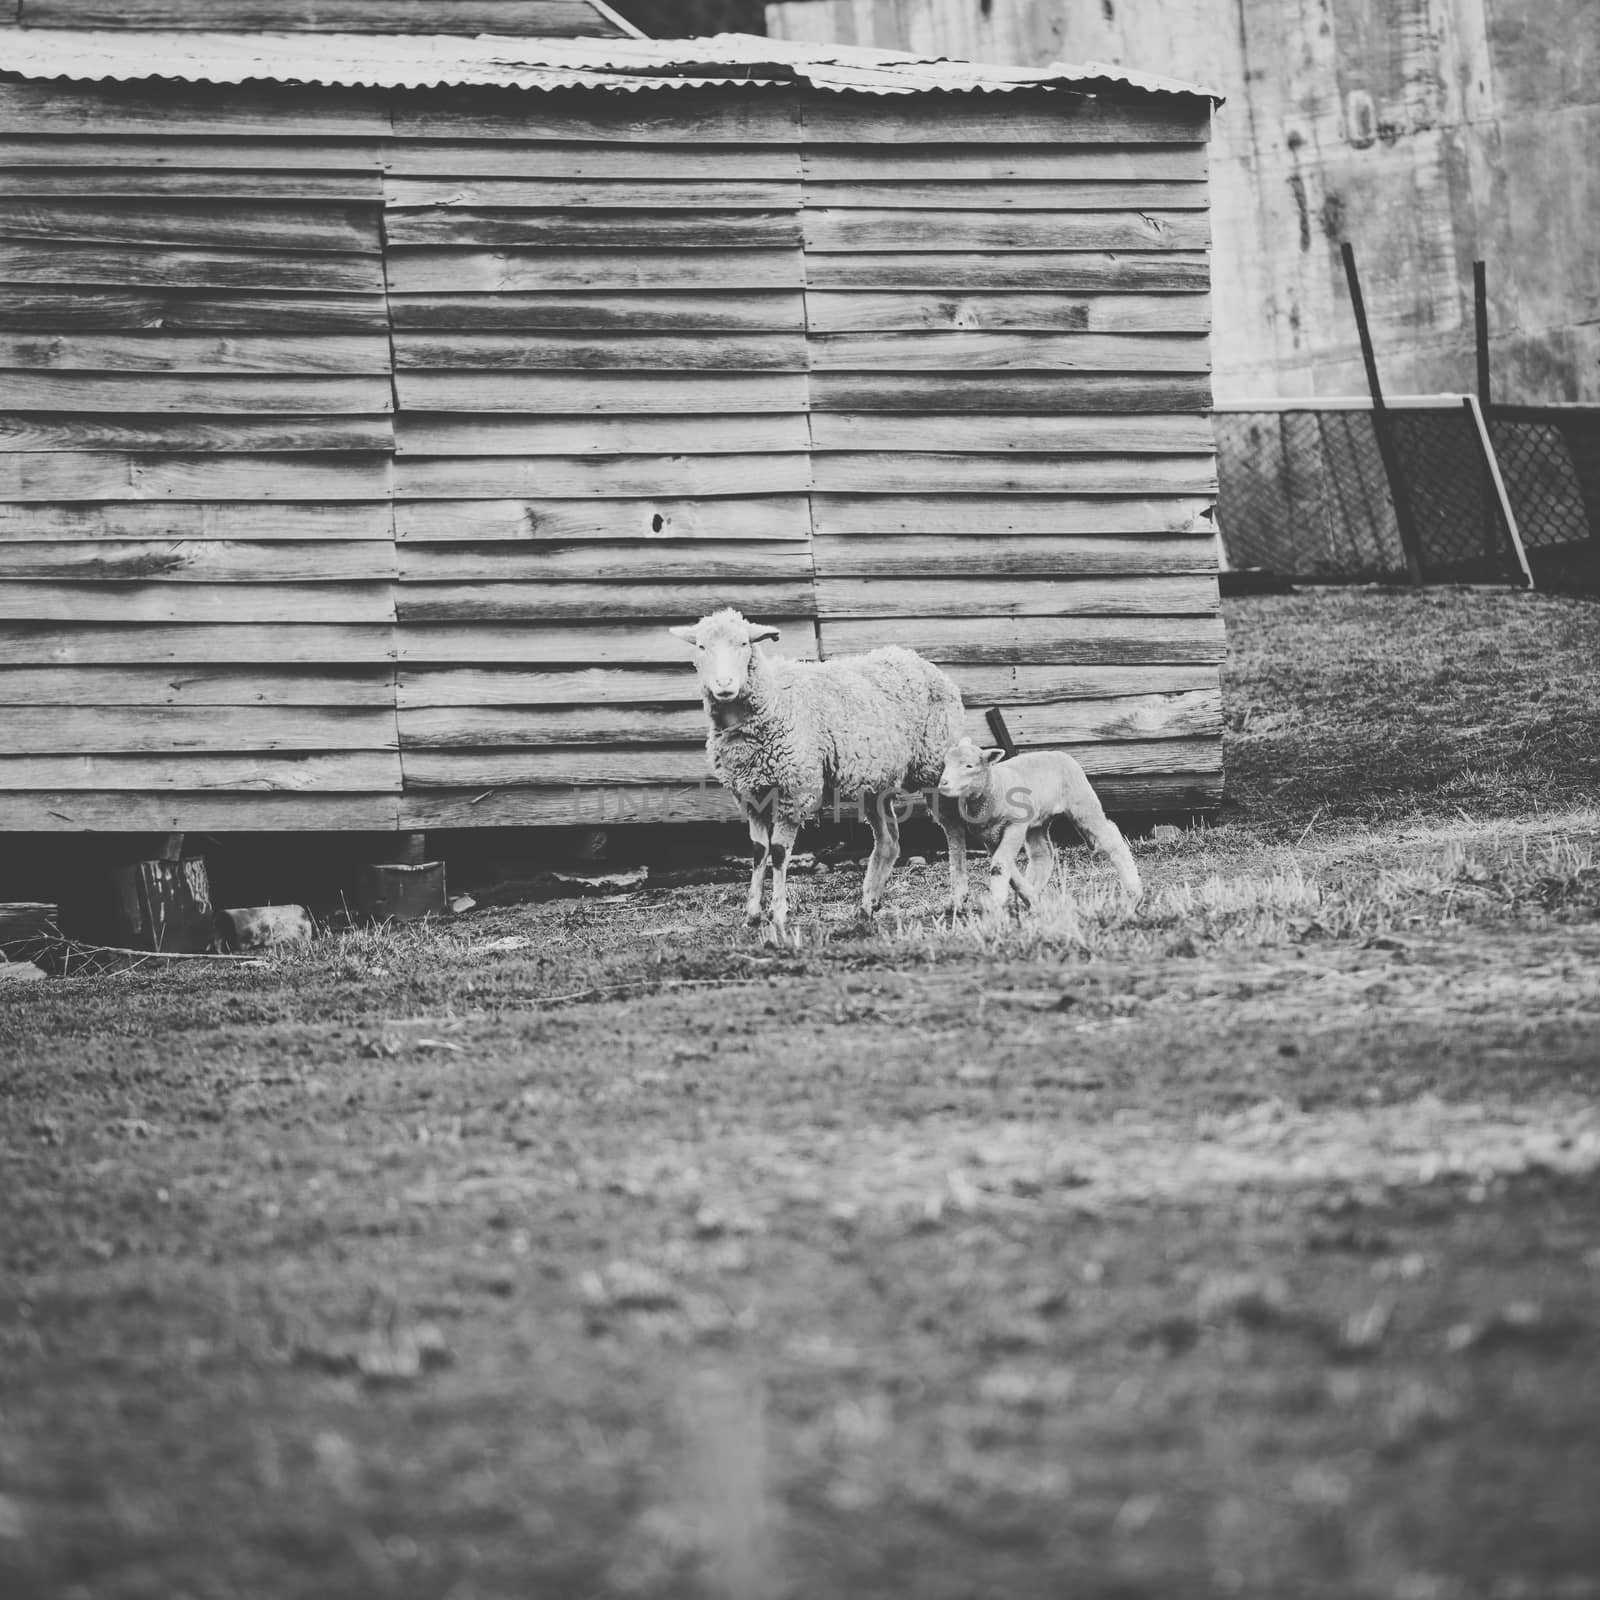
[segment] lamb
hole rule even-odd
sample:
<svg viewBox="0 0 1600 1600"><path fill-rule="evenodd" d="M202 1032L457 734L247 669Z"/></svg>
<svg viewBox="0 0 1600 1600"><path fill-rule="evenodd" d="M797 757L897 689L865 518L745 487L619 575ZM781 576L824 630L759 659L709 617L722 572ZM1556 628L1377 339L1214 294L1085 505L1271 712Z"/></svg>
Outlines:
<svg viewBox="0 0 1600 1600"><path fill-rule="evenodd" d="M961 816L991 851L991 893L993 910L1003 910L1012 886L1031 907L1054 870L1055 853L1049 837L1049 824L1056 816L1068 816L1083 835L1109 857L1129 898L1136 902L1143 894L1139 872L1121 832L1107 817L1081 765L1072 756L1056 751L1028 752L1006 759L1003 749L980 749L970 738L963 738L947 751L938 792L958 802ZM1017 855L1025 847L1028 861L1027 876L1017 871Z"/></svg>
<svg viewBox="0 0 1600 1600"><path fill-rule="evenodd" d="M799 827L819 810L827 783L840 793L863 795L875 839L861 895L864 915L875 910L899 855L899 822L893 797L903 792L932 791L942 769L944 752L959 735L964 713L959 689L940 669L910 650L894 646L817 663L772 657L755 647L760 641L776 639L779 631L727 607L670 632L692 644L709 726L707 749L714 775L737 796L749 827L754 862L746 906L748 923L760 923L766 868L773 867L769 935L776 943L790 944L786 874ZM935 813L949 840L953 902L965 889L965 835L955 804L934 797Z"/></svg>

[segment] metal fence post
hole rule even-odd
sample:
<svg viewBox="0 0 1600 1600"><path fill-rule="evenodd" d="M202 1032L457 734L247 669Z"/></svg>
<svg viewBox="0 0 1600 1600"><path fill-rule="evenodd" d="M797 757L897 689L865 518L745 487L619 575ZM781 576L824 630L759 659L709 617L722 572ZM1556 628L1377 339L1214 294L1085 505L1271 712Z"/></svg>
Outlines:
<svg viewBox="0 0 1600 1600"><path fill-rule="evenodd" d="M1349 242L1343 242L1341 249L1373 405L1373 422L1381 458L1389 485L1410 581L1415 588L1424 582L1420 545L1398 450L1383 397L1376 359L1353 249Z"/></svg>

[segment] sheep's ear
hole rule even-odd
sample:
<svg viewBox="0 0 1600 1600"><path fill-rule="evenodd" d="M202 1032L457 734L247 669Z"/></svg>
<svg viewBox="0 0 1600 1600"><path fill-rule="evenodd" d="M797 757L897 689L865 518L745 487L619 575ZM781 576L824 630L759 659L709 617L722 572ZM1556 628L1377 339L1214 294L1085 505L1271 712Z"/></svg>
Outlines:
<svg viewBox="0 0 1600 1600"><path fill-rule="evenodd" d="M995 765L1006 758L1006 751L1002 748L994 748L983 751L983 757L986 765Z"/></svg>
<svg viewBox="0 0 1600 1600"><path fill-rule="evenodd" d="M697 625L672 626L667 630L676 637L691 643L697 642Z"/></svg>
<svg viewBox="0 0 1600 1600"><path fill-rule="evenodd" d="M780 636L780 631L776 626L753 623L748 626L747 636L750 643L767 640L777 640Z"/></svg>

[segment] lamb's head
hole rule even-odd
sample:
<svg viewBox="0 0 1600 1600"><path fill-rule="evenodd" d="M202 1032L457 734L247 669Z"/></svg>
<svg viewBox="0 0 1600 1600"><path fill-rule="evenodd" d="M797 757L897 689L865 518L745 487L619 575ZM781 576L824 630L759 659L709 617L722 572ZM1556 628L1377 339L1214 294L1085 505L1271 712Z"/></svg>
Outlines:
<svg viewBox="0 0 1600 1600"><path fill-rule="evenodd" d="M971 738L964 738L946 751L943 771L938 787L940 793L950 798L975 799L984 794L989 782L989 768L1006 757L1004 749L982 749Z"/></svg>
<svg viewBox="0 0 1600 1600"><path fill-rule="evenodd" d="M705 616L693 625L672 627L669 631L675 636L692 644L695 651L695 663L703 691L708 701L727 704L746 693L757 641L777 639L780 633L776 627L748 621L737 609L725 608Z"/></svg>

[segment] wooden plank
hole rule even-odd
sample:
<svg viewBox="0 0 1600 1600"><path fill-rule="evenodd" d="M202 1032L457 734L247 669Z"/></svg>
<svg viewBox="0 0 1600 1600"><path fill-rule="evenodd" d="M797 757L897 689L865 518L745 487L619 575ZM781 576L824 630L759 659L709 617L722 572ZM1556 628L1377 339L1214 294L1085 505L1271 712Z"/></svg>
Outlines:
<svg viewBox="0 0 1600 1600"><path fill-rule="evenodd" d="M925 211L891 208L810 210L802 214L807 253L951 251L1193 251L1210 246L1209 216L1203 211L1167 211L1053 212Z"/></svg>
<svg viewBox="0 0 1600 1600"><path fill-rule="evenodd" d="M437 545L408 543L400 552L400 580L405 583L521 584L579 580L594 583L641 581L714 582L809 581L812 569L810 548L799 541L719 541L693 540L669 543L655 538L649 541L606 543L587 541L571 546L555 546L542 542L499 542L483 546L450 543Z"/></svg>
<svg viewBox="0 0 1600 1600"><path fill-rule="evenodd" d="M428 708L628 705L651 704L701 706L697 675L680 665L662 670L593 668L566 671L500 670L473 668L404 671L399 678L396 702L403 717ZM0 703L5 703L5 675L0 672Z"/></svg>
<svg viewBox="0 0 1600 1600"><path fill-rule="evenodd" d="M0 452L85 451L192 452L380 451L393 448L394 430L391 418L327 416L216 420L186 416L163 417L100 415L73 417L47 413L0 415Z"/></svg>
<svg viewBox="0 0 1600 1600"><path fill-rule="evenodd" d="M679 709L605 701L576 703L564 709L536 708L516 703L459 703L401 708L400 744L407 749L518 749L544 745L692 743L703 736L706 718L696 698ZM1129 696L1086 698L1005 706L1007 724L1019 746L1221 737L1223 711L1221 689L1213 685L1207 688ZM981 709L970 710L966 732L983 745L993 742Z"/></svg>
<svg viewBox="0 0 1600 1600"><path fill-rule="evenodd" d="M145 540L168 538L232 540L388 540L393 538L392 509L385 504L299 505L248 503L236 504L0 504L0 540L128 539Z"/></svg>
<svg viewBox="0 0 1600 1600"><path fill-rule="evenodd" d="M43 333L0 333L0 368L48 371L250 374L387 375L390 369L388 338L359 335L183 336L164 332L151 334L67 333L52 331Z"/></svg>
<svg viewBox="0 0 1600 1600"><path fill-rule="evenodd" d="M615 144L571 143L552 141L414 139L397 137L383 145L384 159L392 183L412 179L446 177L475 183L496 178L601 181L661 179L679 181L774 181L797 185L801 177L802 152L775 145L738 146L709 144L694 140L674 145L653 140Z"/></svg>
<svg viewBox="0 0 1600 1600"><path fill-rule="evenodd" d="M172 167L142 168L120 165L101 168L85 167L69 171L55 165L30 168L0 168L0 196L70 198L95 197L113 199L169 197L239 201L277 200L306 202L382 204L383 191L380 171L322 172L301 169L282 172L265 172L231 168L190 171Z"/></svg>
<svg viewBox="0 0 1600 1600"><path fill-rule="evenodd" d="M850 535L988 535L1047 536L1191 533L1211 539L1215 531L1208 516L1210 497L1134 498L1032 498L920 495L892 497L816 496L811 503L818 539Z"/></svg>
<svg viewBox="0 0 1600 1600"><path fill-rule="evenodd" d="M543 457L399 458L395 465L395 495L401 499L548 497L695 496L804 493L811 484L812 463L804 454L702 455L579 457Z"/></svg>
<svg viewBox="0 0 1600 1600"><path fill-rule="evenodd" d="M386 707L137 706L81 704L74 706L12 706L6 711L6 755L76 755L145 754L161 756L183 752L233 752L395 750L398 744L394 712Z"/></svg>
<svg viewBox="0 0 1600 1600"><path fill-rule="evenodd" d="M627 824L702 821L739 822L739 814L731 795L711 779L695 783L570 785L556 781L547 785L492 788L476 785L453 789L419 790L402 795L397 803L402 830L549 825L617 826ZM1222 797L1222 773L1214 767L1211 771L1132 772L1096 771L1095 788L1108 809L1118 814L1203 810L1215 807ZM1107 746L1112 756L1128 747Z"/></svg>
<svg viewBox="0 0 1600 1600"><path fill-rule="evenodd" d="M490 788L507 785L554 785L691 783L709 772L704 747L634 746L619 748L568 747L509 751L438 751L408 748L401 756L406 788ZM5 786L5 762L0 758L0 787Z"/></svg>
<svg viewBox="0 0 1600 1600"><path fill-rule="evenodd" d="M158 665L169 671L179 664L187 675L194 666L217 665L232 674L255 663L277 667L284 659L340 665L383 666L395 657L394 625L179 625L67 625L51 623L7 623L0 627L0 664L57 671L68 667Z"/></svg>
<svg viewBox="0 0 1600 1600"><path fill-rule="evenodd" d="M819 413L809 421L814 445L818 451L858 450L986 452L1000 451L1070 453L1106 452L1129 453L1211 452L1215 447L1210 419L1193 415L1043 416L954 413L910 416L880 413Z"/></svg>
<svg viewBox="0 0 1600 1600"><path fill-rule="evenodd" d="M197 137L187 131L171 136L133 136L103 138L80 134L0 134L0 167L36 169L51 166L83 171L112 169L197 171L241 169L248 174L308 169L344 173L382 172L390 141L303 138L296 122L294 137L285 137L282 123L271 138Z"/></svg>
<svg viewBox="0 0 1600 1600"><path fill-rule="evenodd" d="M402 502L395 506L395 535L400 541L579 540L610 540L619 538L808 540L812 529L808 501L802 496L700 500L663 498L561 500L443 501ZM0 519L0 537L4 537L4 521Z"/></svg>
<svg viewBox="0 0 1600 1600"><path fill-rule="evenodd" d="M818 577L1077 576L1211 574L1217 570L1214 538L1194 536L1182 538L1087 538L1009 537L1004 535L892 537L853 535L840 538L818 538L812 548Z"/></svg>
<svg viewBox="0 0 1600 1600"><path fill-rule="evenodd" d="M538 208L577 212L595 209L724 212L738 210L797 211L802 200L799 182L745 180L720 174L698 179L674 176L664 181L590 178L565 180L548 176L541 154L531 154L528 175L514 178L493 178L480 175L443 178L389 178L384 185L384 201L389 210L440 208L491 211Z"/></svg>
<svg viewBox="0 0 1600 1600"><path fill-rule="evenodd" d="M261 754L81 755L28 756L0 754L0 790L64 789L165 791L230 789L240 791L291 793L342 791L369 792L396 791L401 787L398 760L392 752L355 751L305 755L270 753Z"/></svg>
<svg viewBox="0 0 1600 1600"><path fill-rule="evenodd" d="M1168 664L1151 666L1101 665L1096 666L1015 664L1004 666L969 665L951 669L968 707L1033 705L1075 699L1105 700L1118 697L1218 691L1219 679L1217 666L1179 666Z"/></svg>
<svg viewBox="0 0 1600 1600"><path fill-rule="evenodd" d="M706 371L805 371L808 358L807 340L800 334L764 333L742 337L720 333L671 334L543 332L537 334L457 333L446 334L396 333L393 339L395 364L401 370L462 369L488 371L548 369Z"/></svg>
<svg viewBox="0 0 1600 1600"><path fill-rule="evenodd" d="M100 374L89 372L51 373L9 371L0 380L7 404L20 410L143 412L294 414L317 413L386 413L393 407L388 379L285 376Z"/></svg>
<svg viewBox="0 0 1600 1600"><path fill-rule="evenodd" d="M440 787L481 789L515 785L663 784L690 783L707 772L703 748L681 749L665 745L457 751L409 748L402 753L406 789ZM1174 739L1079 745L1072 751L1090 776L1222 771L1219 739Z"/></svg>
<svg viewBox="0 0 1600 1600"><path fill-rule="evenodd" d="M230 294L137 292L106 288L54 291L11 286L0 288L0 328L22 332L39 330L184 332L331 334L387 331L388 324L382 295L334 294Z"/></svg>
<svg viewBox="0 0 1600 1600"><path fill-rule="evenodd" d="M0 582L21 579L206 583L313 583L394 580L398 571L393 546L377 541L243 542L230 540L176 539L156 541L133 540L36 542L0 541Z"/></svg>
<svg viewBox="0 0 1600 1600"><path fill-rule="evenodd" d="M422 790L402 794L398 802L401 829L429 829L558 825L614 826L623 824L718 821L737 824L741 818L734 797L719 785L705 778L697 784L598 786L587 788L573 785L531 786L486 790L482 788Z"/></svg>
<svg viewBox="0 0 1600 1600"><path fill-rule="evenodd" d="M827 621L821 625L822 649L829 656L868 650L892 643L907 646L942 664L1011 666L1017 663L1091 665L1209 664L1222 661L1225 645L1221 615L1174 617L992 617L980 616L923 618L911 617Z"/></svg>
<svg viewBox="0 0 1600 1600"><path fill-rule="evenodd" d="M1220 739L1224 726L1221 688L1103 699L1081 699L1007 706L1003 708L1008 730L1019 747L1032 747L1099 742L1113 743L1144 740L1210 738ZM982 710L970 709L965 732L982 745L994 743Z"/></svg>
<svg viewBox="0 0 1600 1600"><path fill-rule="evenodd" d="M672 293L627 292L606 294L559 292L538 294L450 293L392 296L390 304L396 329L507 331L582 330L632 332L803 332L806 327L806 301L799 291L731 293L702 292Z"/></svg>
<svg viewBox="0 0 1600 1600"><path fill-rule="evenodd" d="M454 707L409 710L400 713L400 742L408 757L414 751L485 749L507 751L548 746L639 744L692 744L705 739L706 716L698 703L681 709L596 705L557 709Z"/></svg>
<svg viewBox="0 0 1600 1600"><path fill-rule="evenodd" d="M127 246L122 248L72 241L37 243L25 241L0 243L0 281L16 284L105 284L121 292L135 287L244 289L277 288L301 291L381 292L384 288L382 263L379 258L352 254L310 254L287 250L238 251Z"/></svg>
<svg viewBox="0 0 1600 1600"><path fill-rule="evenodd" d="M401 372L394 377L400 411L609 414L801 412L807 408L810 384L805 374L773 373L730 375L698 373L681 374Z"/></svg>
<svg viewBox="0 0 1600 1600"><path fill-rule="evenodd" d="M390 290L396 293L472 292L487 293L550 291L711 289L728 291L798 288L806 283L806 267L799 249L510 250L488 251L432 248L394 248L385 258ZM0 277L17 276L5 269L5 253L0 251Z"/></svg>
<svg viewBox="0 0 1600 1600"><path fill-rule="evenodd" d="M391 458L351 454L339 456L174 456L53 452L0 454L0 500L16 501L181 499L202 500L284 499L309 500L354 500L387 499L392 492Z"/></svg>
<svg viewBox="0 0 1600 1600"><path fill-rule="evenodd" d="M383 709L392 724L397 682L392 668L360 668L334 672L324 668L218 667L0 667L0 706L136 707L358 707Z"/></svg>
<svg viewBox="0 0 1600 1600"><path fill-rule="evenodd" d="M280 138L292 127L296 138L386 139L391 134L388 99L383 91L274 85L270 87L115 83L66 86L57 82L0 82L0 125L9 134L85 134L101 139L123 134L142 137L182 128L189 138L249 136Z"/></svg>
<svg viewBox="0 0 1600 1600"><path fill-rule="evenodd" d="M0 209L0 236L16 239L73 240L103 245L159 245L247 251L258 248L280 251L376 255L381 251L376 208L350 205L276 205L254 202L225 207L213 201L163 200L157 203L113 200L29 199L17 197Z"/></svg>
<svg viewBox="0 0 1600 1600"><path fill-rule="evenodd" d="M1189 102L1175 97L1134 101L1062 91L1018 91L999 96L980 93L940 95L935 115L922 104L903 106L884 96L856 98L818 94L808 98L803 109L806 144L1074 144L1201 143L1209 137L1210 105L1198 97Z"/></svg>
<svg viewBox="0 0 1600 1600"><path fill-rule="evenodd" d="M481 584L411 583L398 586L394 599L403 634L412 623L510 623L543 619L574 622L592 618L693 618L723 606L734 606L752 617L806 618L816 614L817 600L808 577L788 580L618 583L511 583Z"/></svg>
<svg viewBox="0 0 1600 1600"><path fill-rule="evenodd" d="M374 794L175 793L170 795L126 792L54 790L0 793L0 831L138 832L389 831L396 829L402 796L393 792Z"/></svg>
<svg viewBox="0 0 1600 1600"><path fill-rule="evenodd" d="M1202 335L959 332L933 332L813 334L806 343L812 367L820 371L1071 371L1076 372L1207 373L1210 365L1209 339Z"/></svg>
<svg viewBox="0 0 1600 1600"><path fill-rule="evenodd" d="M1032 182L1078 183L1204 182L1208 175L1207 149L1203 144L1117 144L1099 146L1027 144L888 148L807 144L800 149L802 172L808 183L882 182L1004 184Z"/></svg>
<svg viewBox="0 0 1600 1600"><path fill-rule="evenodd" d="M1209 772L1220 775L1222 768L1221 740L1214 736L1206 738L1179 738L1142 741L1133 740L1082 744L1071 747L1071 752L1094 782L1105 803L1101 780L1112 775L1128 777L1175 773Z"/></svg>
<svg viewBox="0 0 1600 1600"><path fill-rule="evenodd" d="M420 625L411 621L395 635L399 659L409 667L434 664L503 664L523 668L537 666L668 666L681 671L693 681L692 651L661 623L594 623L557 626L546 623L501 623L491 628L480 623ZM777 643L766 647L801 659L816 655L815 623L799 618L783 622ZM699 591L670 618L674 623L691 622L713 607ZM1218 654L1206 659L1220 659L1220 624Z"/></svg>
<svg viewBox="0 0 1600 1600"><path fill-rule="evenodd" d="M1127 774L1108 772L1095 775L1095 788L1107 810L1114 814L1203 812L1215 808L1223 798L1223 775L1219 769L1208 772L1184 772Z"/></svg>
<svg viewBox="0 0 1600 1600"><path fill-rule="evenodd" d="M812 458L813 487L822 492L873 492L903 494L922 491L958 494L1104 494L1124 496L1143 494L1213 495L1216 491L1215 460L1209 456L1051 456L936 454L910 455L893 453L826 453Z"/></svg>
<svg viewBox="0 0 1600 1600"><path fill-rule="evenodd" d="M0 664L21 666L144 664L221 665L231 669L255 663L278 667L284 663L383 664L396 659L394 623L333 625L284 624L180 625L144 625L123 620L115 625L35 623L7 623L0 627Z"/></svg>
<svg viewBox="0 0 1600 1600"><path fill-rule="evenodd" d="M1138 374L1052 372L995 373L897 372L815 372L808 387L812 411L1001 412L1081 413L1085 412L1208 413L1212 404L1210 376L1202 373Z"/></svg>
<svg viewBox="0 0 1600 1600"><path fill-rule="evenodd" d="M930 249L927 253L891 251L861 254L809 253L805 259L806 284L815 289L859 288L974 292L988 290L1046 290L1070 293L1168 291L1208 291L1210 284L1210 257L1203 251L1150 251L1120 254L1089 251L995 251L987 253Z"/></svg>
<svg viewBox="0 0 1600 1600"><path fill-rule="evenodd" d="M799 106L788 93L736 94L721 89L669 88L601 98L585 91L527 94L520 91L475 87L461 90L400 92L391 97L393 134L399 139L515 140L653 146L668 144L798 145L800 139Z"/></svg>
<svg viewBox="0 0 1600 1600"><path fill-rule="evenodd" d="M471 34L492 33L565 38L577 36L625 36L623 28L586 0L125 0L26 0L29 25L36 27L187 29Z"/></svg>
<svg viewBox="0 0 1600 1600"><path fill-rule="evenodd" d="M389 583L283 583L57 582L29 580L0 582L0 620L30 621L209 624L240 623L392 623L396 611Z"/></svg>
<svg viewBox="0 0 1600 1600"><path fill-rule="evenodd" d="M1203 182L1161 181L1009 181L985 179L974 182L901 180L884 175L889 181L806 181L802 189L803 204L808 210L915 209L920 212L963 212L1026 211L1046 212L1155 213L1179 210L1204 211L1208 205L1208 186ZM1022 248L1048 248L1052 246L1026 245Z"/></svg>
<svg viewBox="0 0 1600 1600"><path fill-rule="evenodd" d="M806 418L802 414L593 417L579 418L526 418L488 414L468 417L405 412L396 419L396 442L400 455L496 456L607 455L630 453L747 454L773 452L806 452L810 447ZM0 445L3 449L4 423L0 418Z"/></svg>
<svg viewBox="0 0 1600 1600"><path fill-rule="evenodd" d="M1219 609L1215 576L1153 576L1061 578L968 576L957 578L818 578L815 604L825 627L831 618L914 617L1171 616L1209 614Z"/></svg>
<svg viewBox="0 0 1600 1600"><path fill-rule="evenodd" d="M746 248L800 248L801 219L797 211L604 212L502 211L439 208L425 211L389 211L384 233L393 247L502 247L628 250L703 249L720 252ZM1108 243L1096 248L1117 248L1117 244Z"/></svg>
<svg viewBox="0 0 1600 1600"><path fill-rule="evenodd" d="M814 334L917 331L1009 331L1107 333L1205 333L1211 322L1209 296L1202 293L1169 294L1159 293L1079 295L1029 293L1017 290L983 294L883 291L809 291L804 299L808 328Z"/></svg>

